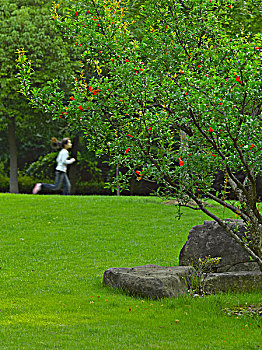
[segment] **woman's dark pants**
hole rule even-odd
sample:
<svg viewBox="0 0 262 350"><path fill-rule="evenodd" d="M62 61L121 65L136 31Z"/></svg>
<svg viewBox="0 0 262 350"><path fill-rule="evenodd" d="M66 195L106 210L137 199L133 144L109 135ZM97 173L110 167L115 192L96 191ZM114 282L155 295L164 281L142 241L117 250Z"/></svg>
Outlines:
<svg viewBox="0 0 262 350"><path fill-rule="evenodd" d="M64 186L63 191L63 195L69 195L70 193L71 185L68 177L66 173L61 171L56 170L55 175L55 183L53 184L42 183L41 186L41 190L49 189L54 190L59 190L61 187L63 183Z"/></svg>

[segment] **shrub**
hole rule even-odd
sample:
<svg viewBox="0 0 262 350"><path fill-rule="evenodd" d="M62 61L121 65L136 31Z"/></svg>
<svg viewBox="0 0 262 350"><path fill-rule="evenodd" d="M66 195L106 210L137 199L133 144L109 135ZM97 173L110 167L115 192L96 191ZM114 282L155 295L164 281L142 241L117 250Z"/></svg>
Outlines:
<svg viewBox="0 0 262 350"><path fill-rule="evenodd" d="M56 162L57 152L52 152L41 157L40 156L38 160L32 163L26 168L25 167L24 173L30 176L50 179L53 178L54 171Z"/></svg>
<svg viewBox="0 0 262 350"><path fill-rule="evenodd" d="M18 183L19 191L20 193L31 194L35 183L40 182L50 182L50 180L49 179L39 180L39 178L32 177L27 175L19 175L18 178ZM9 192L9 177L7 176L0 175L0 192Z"/></svg>
<svg viewBox="0 0 262 350"><path fill-rule="evenodd" d="M111 195L112 193L113 192L109 189L104 187L105 186L104 182L100 181L102 182L78 182L76 185L75 193L78 194L87 195L91 195L95 194L100 195Z"/></svg>
<svg viewBox="0 0 262 350"><path fill-rule="evenodd" d="M204 259L200 258L194 263L190 272L185 281L187 285L190 295L196 295L194 294L203 295L205 294L204 285L205 287L205 281L208 274L214 272L221 259L221 257L214 257L206 256Z"/></svg>
<svg viewBox="0 0 262 350"><path fill-rule="evenodd" d="M9 177L8 177L4 175L0 174L0 192L8 192L9 190Z"/></svg>
<svg viewBox="0 0 262 350"><path fill-rule="evenodd" d="M78 182L76 185L76 189L75 194L80 195L111 195L112 191L104 187L105 183L103 181L99 182ZM37 178L27 175L19 175L18 180L19 188L19 192L26 194L31 194L35 183L40 182L53 183L54 180L46 179L41 179ZM0 174L0 192L9 192L9 177ZM62 190L56 191L48 190L43 193L48 194L60 193Z"/></svg>

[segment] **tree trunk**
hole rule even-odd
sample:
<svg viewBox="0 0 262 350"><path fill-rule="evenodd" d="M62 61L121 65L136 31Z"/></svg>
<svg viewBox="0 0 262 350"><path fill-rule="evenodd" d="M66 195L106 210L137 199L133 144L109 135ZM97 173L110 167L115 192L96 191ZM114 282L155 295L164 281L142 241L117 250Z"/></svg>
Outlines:
<svg viewBox="0 0 262 350"><path fill-rule="evenodd" d="M116 169L116 174L117 188L117 196L120 196L120 192L119 179L119 167L117 164Z"/></svg>
<svg viewBox="0 0 262 350"><path fill-rule="evenodd" d="M10 193L19 193L18 182L18 176L17 155L17 148L16 144L15 127L15 118L9 118L8 123L8 141L9 145L10 163L10 184L9 189Z"/></svg>
<svg viewBox="0 0 262 350"><path fill-rule="evenodd" d="M77 162L74 162L71 166L70 164L69 172L69 176L71 184L71 194L75 194L76 188L76 184L78 172ZM71 156L77 160L77 154L79 147L79 136L77 136L73 138L72 143Z"/></svg>

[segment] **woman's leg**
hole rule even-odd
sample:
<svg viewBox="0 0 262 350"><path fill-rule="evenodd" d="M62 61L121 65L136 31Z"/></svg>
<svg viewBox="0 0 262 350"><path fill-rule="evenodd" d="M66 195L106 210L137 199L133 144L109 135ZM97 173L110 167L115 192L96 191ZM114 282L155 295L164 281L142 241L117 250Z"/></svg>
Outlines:
<svg viewBox="0 0 262 350"><path fill-rule="evenodd" d="M55 179L55 183L53 184L42 183L41 186L41 190L49 189L54 190L59 190L61 187L64 180L64 178L66 175L66 173L58 171L56 171L55 174L56 174Z"/></svg>
<svg viewBox="0 0 262 350"><path fill-rule="evenodd" d="M64 187L63 191L63 195L69 195L70 193L71 188L71 184L69 179L66 173L65 174L65 175L63 179Z"/></svg>

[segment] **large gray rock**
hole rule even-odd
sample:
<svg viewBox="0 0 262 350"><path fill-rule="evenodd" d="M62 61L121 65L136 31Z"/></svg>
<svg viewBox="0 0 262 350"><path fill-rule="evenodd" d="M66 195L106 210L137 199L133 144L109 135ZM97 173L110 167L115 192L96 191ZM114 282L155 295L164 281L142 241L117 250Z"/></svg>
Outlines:
<svg viewBox="0 0 262 350"><path fill-rule="evenodd" d="M241 272L234 272L216 273L210 274L206 277L204 288L205 292L213 293L222 292L250 292L256 290L262 291L262 273L258 271L245 271Z"/></svg>
<svg viewBox="0 0 262 350"><path fill-rule="evenodd" d="M185 283L185 278L191 272L192 266L166 267L151 265L145 265L132 268L111 268L105 271L104 274L103 283L108 286L124 290L125 291L132 295L155 299L159 299L167 297L184 296L188 294L187 287ZM231 291L242 292L249 292L255 290L262 290L262 273L258 271L247 271L243 272L212 273L207 276L203 287L205 292L210 293L227 292Z"/></svg>
<svg viewBox="0 0 262 350"><path fill-rule="evenodd" d="M239 262L249 261L249 255L236 241L223 230L223 228L214 221L205 221L203 225L199 225L195 226L190 230L187 241L180 252L179 259L179 266L188 266L193 264L200 258L204 258L205 256L218 257L222 258L218 266L217 272L238 271L259 271L258 264L253 262L241 263ZM227 219L228 223L232 228L238 225L237 233L240 237L244 235L246 230L245 226L242 220L233 220ZM235 264L234 267L230 265Z"/></svg>
<svg viewBox="0 0 262 350"><path fill-rule="evenodd" d="M187 295L187 287L184 279L189 272L191 268L190 266L164 267L153 265L146 265L130 268L110 268L104 272L103 283L112 287L122 289L133 295L135 295L155 299L183 295Z"/></svg>

